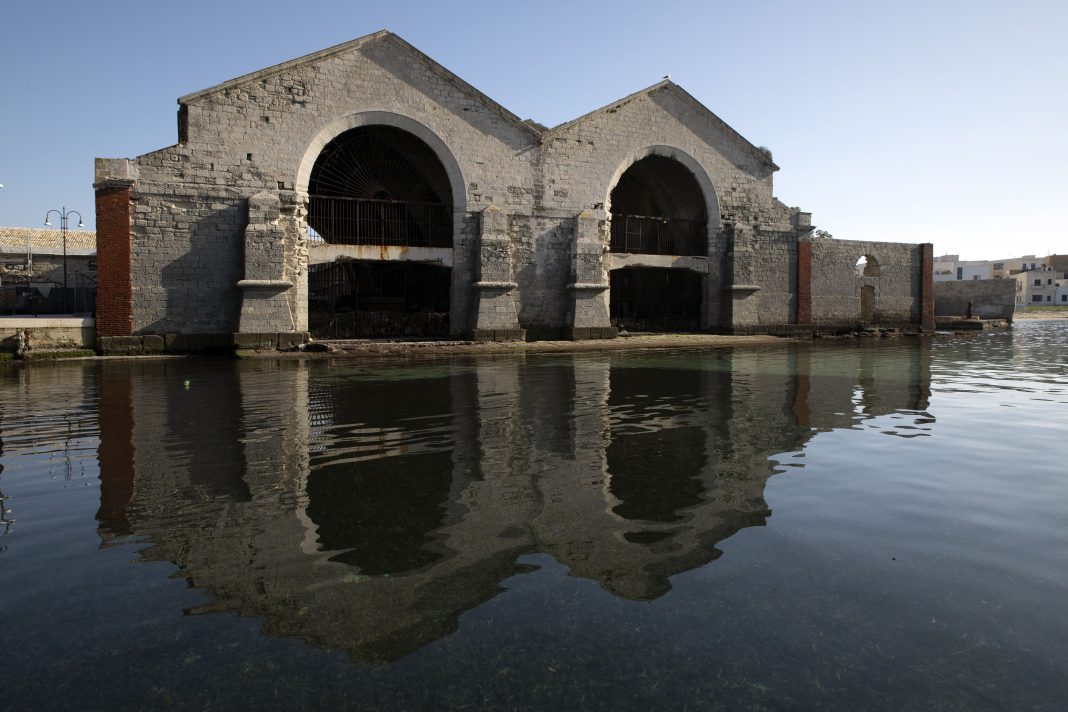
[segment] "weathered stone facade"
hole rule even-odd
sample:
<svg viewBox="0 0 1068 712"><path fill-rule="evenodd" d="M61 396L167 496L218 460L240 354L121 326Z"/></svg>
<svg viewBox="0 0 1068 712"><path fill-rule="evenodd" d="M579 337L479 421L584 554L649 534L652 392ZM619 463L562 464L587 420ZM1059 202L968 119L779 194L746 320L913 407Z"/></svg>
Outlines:
<svg viewBox="0 0 1068 712"><path fill-rule="evenodd" d="M448 332L490 339L607 337L615 334L610 296L611 274L616 270L685 271L699 276L699 329L725 332L790 331L815 327L851 327L861 321L861 290L873 291L875 322L921 326L925 318L922 246L884 243L816 242L801 248L812 229L808 214L782 204L772 195L772 175L778 168L767 153L753 146L678 86L667 80L551 130L523 121L391 33L381 32L179 98L179 144L132 159L97 159L98 219L108 225L102 234L101 283L129 284L127 295L109 295L99 308L110 335L141 334L255 335L302 334L309 330L309 188L318 159L337 137L368 127L390 127L415 137L432 152L449 184L436 187L451 196L452 248L382 249L375 260L429 262L450 269ZM652 155L673 160L699 189L701 200L677 215L700 225L700 254L619 252L611 248L612 192L631 167ZM874 255L883 269L879 277L855 278L852 265L864 254ZM341 259L368 260L366 245L329 245ZM647 188L666 202L685 191L668 183ZM126 209L129 231L113 229ZM125 191L129 206L113 205ZM128 251L129 274L121 272Z"/></svg>

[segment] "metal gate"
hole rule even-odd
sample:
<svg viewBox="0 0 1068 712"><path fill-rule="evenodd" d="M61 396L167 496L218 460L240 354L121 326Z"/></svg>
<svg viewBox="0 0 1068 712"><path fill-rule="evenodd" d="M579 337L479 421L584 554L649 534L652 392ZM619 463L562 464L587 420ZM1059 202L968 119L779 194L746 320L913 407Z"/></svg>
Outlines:
<svg viewBox="0 0 1068 712"><path fill-rule="evenodd" d="M353 260L339 260L331 263L311 265L309 273L309 327L313 336L322 339L421 337L443 337L449 334L449 295L451 283L451 270L444 267L412 262L384 262Z"/></svg>
<svg viewBox="0 0 1068 712"><path fill-rule="evenodd" d="M702 300L702 280L700 275L689 270L658 268L626 268L610 271L610 313L613 326L633 331L695 331L699 329Z"/></svg>

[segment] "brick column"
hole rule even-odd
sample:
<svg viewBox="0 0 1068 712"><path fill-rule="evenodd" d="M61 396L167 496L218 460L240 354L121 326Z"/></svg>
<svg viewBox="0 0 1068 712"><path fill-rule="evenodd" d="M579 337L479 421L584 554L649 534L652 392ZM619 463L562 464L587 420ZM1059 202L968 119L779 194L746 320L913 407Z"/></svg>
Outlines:
<svg viewBox="0 0 1068 712"><path fill-rule="evenodd" d="M96 189L96 219L97 265L96 329L98 337L127 336L132 334L131 224L131 185L104 185Z"/></svg>
<svg viewBox="0 0 1068 712"><path fill-rule="evenodd" d="M934 310L933 265L933 243L924 243L920 245L921 255L921 327L924 333L933 332L935 327Z"/></svg>
<svg viewBox="0 0 1068 712"><path fill-rule="evenodd" d="M801 325L812 325L812 301L811 278L812 243L807 240L800 240L798 244L797 263L797 305L796 324Z"/></svg>

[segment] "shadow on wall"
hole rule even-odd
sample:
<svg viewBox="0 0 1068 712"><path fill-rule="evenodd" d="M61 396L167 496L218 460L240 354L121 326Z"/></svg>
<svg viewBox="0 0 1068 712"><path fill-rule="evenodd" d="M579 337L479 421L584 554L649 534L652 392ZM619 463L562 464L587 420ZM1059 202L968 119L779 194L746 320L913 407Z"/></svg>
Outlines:
<svg viewBox="0 0 1068 712"><path fill-rule="evenodd" d="M165 250L176 256L159 269L162 310L155 318L138 328L138 309L147 300L135 299L135 330L144 333L231 333L236 331L241 307L241 294L236 282L244 277L244 230L247 212L245 201L216 210L205 210L206 214L188 227L188 243L177 237L179 231L170 232L172 245L145 245L133 251L137 259L149 259Z"/></svg>

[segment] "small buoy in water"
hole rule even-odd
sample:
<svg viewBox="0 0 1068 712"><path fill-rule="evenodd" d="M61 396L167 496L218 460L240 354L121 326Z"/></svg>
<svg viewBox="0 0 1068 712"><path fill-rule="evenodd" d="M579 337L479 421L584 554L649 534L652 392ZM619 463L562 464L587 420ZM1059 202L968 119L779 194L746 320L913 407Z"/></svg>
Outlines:
<svg viewBox="0 0 1068 712"><path fill-rule="evenodd" d="M187 391L190 387L190 382L189 380L185 380L183 384L184 387Z"/></svg>

